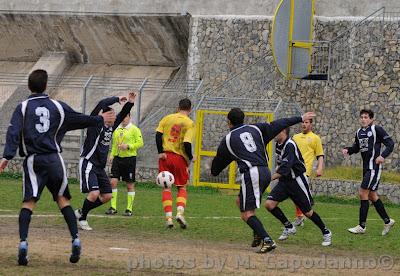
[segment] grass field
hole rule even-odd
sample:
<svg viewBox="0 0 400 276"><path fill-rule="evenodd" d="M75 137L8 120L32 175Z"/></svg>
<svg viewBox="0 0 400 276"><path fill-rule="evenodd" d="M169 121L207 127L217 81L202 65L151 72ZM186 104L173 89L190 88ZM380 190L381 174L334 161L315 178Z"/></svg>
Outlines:
<svg viewBox="0 0 400 276"><path fill-rule="evenodd" d="M188 204L186 215L189 226L187 230L182 230L177 227L171 230L165 229L161 201L161 189L153 184L142 183L137 186L134 210L134 216L130 218L123 217L119 214L113 217L88 217L89 223L95 229L90 233L84 233L82 240L84 244L89 242L91 235L112 234L108 239L112 245L112 238L121 241L120 235L142 240L182 240L189 244L207 243L211 245L219 245L223 248L231 245L250 254L254 254L249 247L251 240L251 232L246 224L239 219L239 213L234 204L237 191L225 191L206 188L200 188L188 187ZM355 226L358 222L358 214L359 208L357 199L341 199L322 197L315 197L315 209L325 221L327 225L333 232L333 245L328 248L321 247L321 233L310 221L306 221L305 226L298 229L298 233L287 241L278 243L279 249L275 251L294 255L298 254L314 256L321 254L326 254L336 256L372 256L391 255L397 263L400 256L400 243L398 225L385 237L381 236L383 224L372 205L370 209L367 226L367 235L353 235L347 232L347 228ZM10 267L14 267L16 248L18 242L17 217L20 208L21 194L21 180L9 178L0 178L0 214L3 229L2 233L9 232L8 242L13 241L14 247L2 249L0 260L1 264L0 274L17 273ZM44 229L63 229L65 237L68 238L63 218L59 216L33 217L32 224L37 230ZM33 215L58 215L59 211L51 199L49 192L45 191ZM270 234L277 240L282 230L280 223L262 208L258 212L258 216L263 222ZM84 197L79 191L79 186L75 184L70 184L70 189L73 197L72 202L74 208L80 207ZM121 213L125 208L126 196L125 187L120 184L118 208ZM392 204L386 204L388 213L395 219L400 222L399 213L399 206ZM288 200L281 205L288 217L292 218L294 214L293 204ZM93 211L91 215L102 215L109 206L105 205ZM13 228L11 232L4 230L4 227Z"/></svg>
<svg viewBox="0 0 400 276"><path fill-rule="evenodd" d="M346 180L361 181L362 179L362 168L360 167L346 167L340 166L338 167L332 167L326 168L324 169L322 178L333 179L341 179ZM381 178L381 182L383 183L387 183L400 184L400 174L399 172L383 170Z"/></svg>

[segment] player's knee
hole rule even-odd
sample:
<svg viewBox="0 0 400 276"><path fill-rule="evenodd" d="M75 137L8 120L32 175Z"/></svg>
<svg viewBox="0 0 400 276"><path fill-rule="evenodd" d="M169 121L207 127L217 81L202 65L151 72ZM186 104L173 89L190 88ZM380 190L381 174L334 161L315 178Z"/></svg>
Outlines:
<svg viewBox="0 0 400 276"><path fill-rule="evenodd" d="M110 193L106 193L108 194L101 194L100 197L101 202L105 203L106 202L110 201L112 197L112 194Z"/></svg>
<svg viewBox="0 0 400 276"><path fill-rule="evenodd" d="M93 202L96 201L96 200L99 196L100 195L100 191L97 190L95 191L88 192L90 193L87 195L87 198L88 200Z"/></svg>
<svg viewBox="0 0 400 276"><path fill-rule="evenodd" d="M242 212L241 215L242 221L243 219L246 223L247 221L250 217L255 215L254 211L244 211L246 212Z"/></svg>
<svg viewBox="0 0 400 276"><path fill-rule="evenodd" d="M59 209L62 209L70 205L70 202L68 198L67 200L67 198L63 196L59 196L57 199L57 203L59 207Z"/></svg>
<svg viewBox="0 0 400 276"><path fill-rule="evenodd" d="M111 182L111 184L112 188L116 188L118 183L118 179L114 178L112 178L110 182Z"/></svg>
<svg viewBox="0 0 400 276"><path fill-rule="evenodd" d="M133 192L135 187L134 183L127 183L127 191L129 192Z"/></svg>
<svg viewBox="0 0 400 276"><path fill-rule="evenodd" d="M22 208L28 209L32 211L34 209L35 205L36 205L35 200L31 199L33 200L26 201L22 203Z"/></svg>
<svg viewBox="0 0 400 276"><path fill-rule="evenodd" d="M307 218L311 217L313 214L313 210L311 210L305 213L304 214Z"/></svg>
<svg viewBox="0 0 400 276"><path fill-rule="evenodd" d="M370 192L368 196L369 200L373 201L371 202L376 202L379 198L379 197L376 192Z"/></svg>
<svg viewBox="0 0 400 276"><path fill-rule="evenodd" d="M269 211L273 210L277 205L276 202L275 202L271 200L267 200L265 203L265 208Z"/></svg>

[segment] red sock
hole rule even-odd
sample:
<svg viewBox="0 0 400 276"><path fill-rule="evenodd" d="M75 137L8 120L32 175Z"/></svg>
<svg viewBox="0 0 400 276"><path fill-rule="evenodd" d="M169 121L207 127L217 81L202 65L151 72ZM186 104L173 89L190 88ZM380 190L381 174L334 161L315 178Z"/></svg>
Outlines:
<svg viewBox="0 0 400 276"><path fill-rule="evenodd" d="M187 198L187 192L185 188L186 187L180 187L178 188L177 199L177 211L179 214L183 214L184 210L186 206Z"/></svg>
<svg viewBox="0 0 400 276"><path fill-rule="evenodd" d="M298 209L300 208L296 206L296 217L300 217L304 216L304 215L300 209Z"/></svg>
<svg viewBox="0 0 400 276"><path fill-rule="evenodd" d="M170 190L163 190L162 195L162 202L165 214L167 218L172 218L172 194Z"/></svg>

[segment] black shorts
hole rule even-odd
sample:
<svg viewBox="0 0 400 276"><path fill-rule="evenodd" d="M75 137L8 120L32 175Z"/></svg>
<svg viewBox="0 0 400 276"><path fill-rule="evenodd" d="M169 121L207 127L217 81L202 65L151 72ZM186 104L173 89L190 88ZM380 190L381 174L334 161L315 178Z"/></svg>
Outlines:
<svg viewBox="0 0 400 276"><path fill-rule="evenodd" d="M103 168L99 168L95 166L88 160L82 157L79 164L80 182L80 188L82 193L88 193L92 191L96 191L99 190L101 194L112 193L112 188L108 176Z"/></svg>
<svg viewBox="0 0 400 276"><path fill-rule="evenodd" d="M297 205L304 214L312 210L312 205L313 199L310 191L307 177L304 175L300 175L294 179L286 180L281 180L273 189L267 198L269 200L278 201L276 202L281 202L289 198Z"/></svg>
<svg viewBox="0 0 400 276"><path fill-rule="evenodd" d="M51 193L55 202L59 196L63 196L71 200L71 196L68 187L65 165L62 156L58 153L53 153L51 154L31 155L24 160L23 165L23 169L24 173L23 178L23 202L33 199L38 202L45 185Z"/></svg>
<svg viewBox="0 0 400 276"><path fill-rule="evenodd" d="M116 157L113 159L110 176L112 178L116 178L123 181L130 183L136 182L135 181L136 162L136 158L135 156L133 157L126 157L122 158L120 157Z"/></svg>
<svg viewBox="0 0 400 276"><path fill-rule="evenodd" d="M240 205L240 212L254 210L260 207L262 196L269 184L271 179L271 175L268 167L252 167L251 169L241 174L242 183L241 183L239 195Z"/></svg>
<svg viewBox="0 0 400 276"><path fill-rule="evenodd" d="M370 190L371 191L377 191L379 186L381 175L382 169L382 165L378 165L375 170L366 170L363 175L363 179L361 184L361 188Z"/></svg>

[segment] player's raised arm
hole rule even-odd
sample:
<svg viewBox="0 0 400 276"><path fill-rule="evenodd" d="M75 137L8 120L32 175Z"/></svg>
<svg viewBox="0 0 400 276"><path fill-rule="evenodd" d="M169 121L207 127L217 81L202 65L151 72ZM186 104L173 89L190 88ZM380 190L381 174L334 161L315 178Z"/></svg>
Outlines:
<svg viewBox="0 0 400 276"><path fill-rule="evenodd" d="M109 97L104 99L100 101L99 102L92 111L90 115L93 116L99 115L100 111L109 106L115 104L113 103L121 102L119 103L123 102L123 98L122 100L121 97L112 96L114 97ZM126 97L125 100L126 102Z"/></svg>
<svg viewBox="0 0 400 276"><path fill-rule="evenodd" d="M136 93L132 92L131 91L128 95L127 100L128 100L124 105L122 109L118 114L115 121L113 128L115 130L120 124L123 120L130 112L134 104L136 97Z"/></svg>

